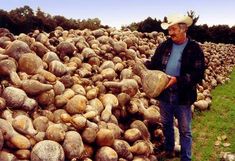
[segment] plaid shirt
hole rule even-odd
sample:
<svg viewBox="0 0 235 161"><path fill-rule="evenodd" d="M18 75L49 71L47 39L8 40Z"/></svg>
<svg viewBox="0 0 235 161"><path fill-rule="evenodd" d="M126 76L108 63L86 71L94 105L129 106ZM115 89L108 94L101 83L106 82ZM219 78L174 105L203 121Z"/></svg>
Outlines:
<svg viewBox="0 0 235 161"><path fill-rule="evenodd" d="M196 86L198 82L199 84L204 77L205 64L203 52L198 43L190 39L189 39L187 44L184 49L182 54L181 65L180 76L177 76L177 83L163 91L158 97L159 100L168 103L182 105L190 105L195 101L197 97ZM169 39L159 45L156 50L150 61L146 61L145 64L146 67L151 70L160 70L164 72L165 72L166 68L171 52L172 47L174 42L170 39Z"/></svg>

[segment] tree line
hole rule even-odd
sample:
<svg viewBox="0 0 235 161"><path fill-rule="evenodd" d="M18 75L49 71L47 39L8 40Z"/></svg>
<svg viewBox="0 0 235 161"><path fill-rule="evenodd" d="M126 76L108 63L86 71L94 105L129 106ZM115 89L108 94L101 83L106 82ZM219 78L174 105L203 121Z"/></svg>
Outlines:
<svg viewBox="0 0 235 161"><path fill-rule="evenodd" d="M235 44L235 26L232 26L231 28L227 25L215 25L211 27L210 27L206 24L200 25L196 25L197 20L198 22L199 16L196 16L194 11L188 11L187 13L193 20L193 25L189 27L188 34L191 38L203 43L207 41L207 42L222 43L231 44ZM137 23L133 23L127 26L123 26L122 28L128 27L131 30L136 30L140 32L150 32L154 31L163 32L167 35L167 31L162 29L160 25L161 25L161 21L150 17L149 17L142 21Z"/></svg>
<svg viewBox="0 0 235 161"><path fill-rule="evenodd" d="M98 18L82 20L78 19L68 19L63 16L57 15L52 17L50 14L44 13L39 7L35 12L28 6L23 6L25 7L20 7L12 10L8 12L0 9L0 28L6 28L14 34L29 33L37 29L41 31L50 32L54 30L57 26L61 26L64 30L75 29L83 29L87 28L93 30L100 28L109 28L109 25L102 25L100 20ZM217 25L210 27L206 24L200 25L195 25L199 18L199 16L196 16L194 11L189 11L188 15L193 18L193 25L189 28L188 35L192 38L202 43L206 41L208 42L221 43L231 44L235 44L235 26L230 27L227 25ZM133 31L136 30L140 32L150 32L154 31L167 33L167 31L161 29L160 25L162 21L149 17L144 20L140 22L134 22L126 26L122 26L122 29L127 28Z"/></svg>
<svg viewBox="0 0 235 161"><path fill-rule="evenodd" d="M66 30L73 29L83 29L88 28L94 30L103 27L108 27L106 26L101 26L101 22L98 18L83 20L68 19L63 16L58 15L54 16L49 15L51 14L44 13L39 7L35 12L28 6L23 6L25 7L20 7L15 9L8 12L0 9L0 27L2 28L6 28L12 32L13 34L28 33L33 31L37 29L41 31L50 32L54 30L57 26L61 26L62 28Z"/></svg>

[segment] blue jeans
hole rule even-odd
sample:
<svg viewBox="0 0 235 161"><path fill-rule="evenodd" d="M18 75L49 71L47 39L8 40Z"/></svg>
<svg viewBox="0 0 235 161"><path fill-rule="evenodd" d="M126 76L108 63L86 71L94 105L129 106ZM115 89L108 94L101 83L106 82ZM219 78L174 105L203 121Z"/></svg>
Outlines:
<svg viewBox="0 0 235 161"><path fill-rule="evenodd" d="M173 129L174 116L177 118L178 122L178 126L180 135L181 155L181 161L191 161L191 153L192 139L191 128L192 114L191 110L190 105L175 105L169 104L162 102L160 102L160 107L161 119L163 126L163 131L165 138L164 147L165 145L165 150L170 152L174 150L175 141L174 138L174 127Z"/></svg>

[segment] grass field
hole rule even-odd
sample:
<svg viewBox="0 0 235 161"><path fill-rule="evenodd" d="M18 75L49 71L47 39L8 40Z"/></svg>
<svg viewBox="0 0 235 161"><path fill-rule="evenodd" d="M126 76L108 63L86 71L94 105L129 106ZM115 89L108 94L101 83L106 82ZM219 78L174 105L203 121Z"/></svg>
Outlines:
<svg viewBox="0 0 235 161"><path fill-rule="evenodd" d="M208 111L196 112L193 121L192 129L193 133L193 161L216 161L220 160L219 156L221 152L230 152L235 153L235 70L230 74L231 80L227 84L217 86L212 92L212 105ZM222 144L225 143L230 143L231 145L227 147ZM221 141L217 143L221 145L215 146L216 141L221 140Z"/></svg>

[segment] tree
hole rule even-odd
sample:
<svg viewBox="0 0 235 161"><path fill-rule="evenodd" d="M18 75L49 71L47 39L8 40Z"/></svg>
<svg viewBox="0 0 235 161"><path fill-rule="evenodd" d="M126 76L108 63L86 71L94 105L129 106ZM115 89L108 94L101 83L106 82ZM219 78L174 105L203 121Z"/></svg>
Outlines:
<svg viewBox="0 0 235 161"><path fill-rule="evenodd" d="M27 18L32 18L30 17L34 16L33 10L28 6L26 4L26 6L14 9L15 10L12 10L9 12L10 16L14 21L19 22L25 21Z"/></svg>
<svg viewBox="0 0 235 161"><path fill-rule="evenodd" d="M211 38L211 36L209 32L208 28L209 27L205 24L201 26L197 26L195 25L189 28L188 33L189 36L194 39L198 41L204 43L202 42L209 41ZM199 33L201 34L198 34Z"/></svg>
<svg viewBox="0 0 235 161"><path fill-rule="evenodd" d="M235 26L232 26L229 34L229 41L231 44L235 44Z"/></svg>
<svg viewBox="0 0 235 161"><path fill-rule="evenodd" d="M131 29L129 30L134 31L138 30L138 28L140 24L141 23L136 23L135 22L131 23L132 24L125 26L123 26L120 28L124 30L126 28Z"/></svg>
<svg viewBox="0 0 235 161"><path fill-rule="evenodd" d="M14 27L12 28L12 32L15 33L19 34L19 33L23 32L25 33L30 31L32 27L31 24L32 24L32 20L34 16L34 12L33 11L30 7L26 5L26 6L14 9L9 12L9 16L12 22Z"/></svg>
<svg viewBox="0 0 235 161"><path fill-rule="evenodd" d="M230 43L229 40L230 40L229 37L230 29L228 25L219 25L215 26L215 25L209 28L209 32L211 33L212 37L212 41L216 43L222 42L225 43Z"/></svg>
<svg viewBox="0 0 235 161"><path fill-rule="evenodd" d="M151 19L153 18L149 17L143 21L139 23L139 27L138 27L137 31L142 32L146 32L159 31L163 31L161 27L160 28L161 21L157 21L156 19Z"/></svg>
<svg viewBox="0 0 235 161"><path fill-rule="evenodd" d="M198 20L199 18L199 16L196 16L194 11L191 10L187 12L188 16L192 18L193 22L192 26L194 26Z"/></svg>
<svg viewBox="0 0 235 161"><path fill-rule="evenodd" d="M47 17L45 16L46 14L42 11L41 10L38 6L36 13L36 17L40 18L41 19L45 19Z"/></svg>
<svg viewBox="0 0 235 161"><path fill-rule="evenodd" d="M9 16L8 12L4 11L5 10L0 10L0 27L2 28L6 28L10 30L12 29L13 23L10 17Z"/></svg>

